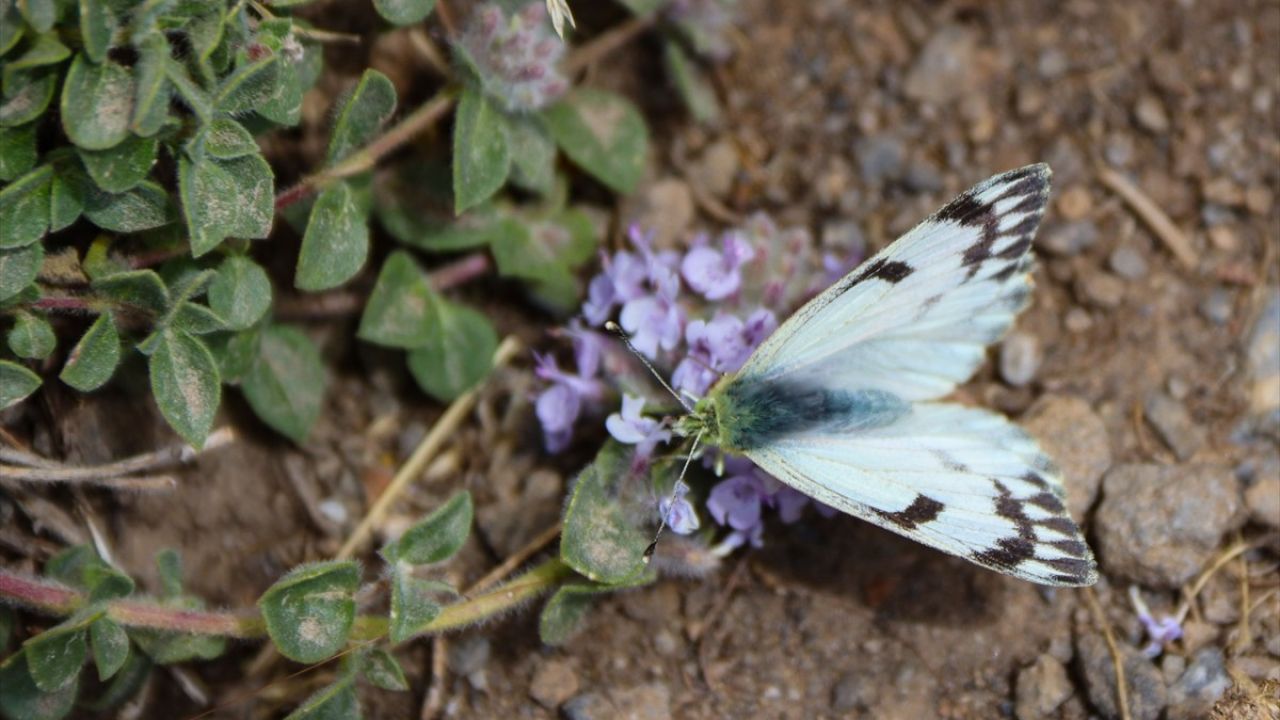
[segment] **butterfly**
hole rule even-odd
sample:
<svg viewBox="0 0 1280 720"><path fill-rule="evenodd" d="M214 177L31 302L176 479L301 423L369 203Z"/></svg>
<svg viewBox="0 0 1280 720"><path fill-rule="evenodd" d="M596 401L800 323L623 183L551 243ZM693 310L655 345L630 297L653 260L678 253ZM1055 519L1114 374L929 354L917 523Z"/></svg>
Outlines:
<svg viewBox="0 0 1280 720"><path fill-rule="evenodd" d="M782 482L830 506L921 543L1005 574L1044 585L1087 586L1097 581L1096 563L1082 533L1067 511L1061 472L1028 434L999 414L939 400L972 376L984 360L986 348L1001 338L1028 303L1032 288L1032 241L1048 202L1051 171L1039 163L997 175L971 188L799 309L756 349L739 371L722 377L675 425L676 432L745 456Z"/></svg>

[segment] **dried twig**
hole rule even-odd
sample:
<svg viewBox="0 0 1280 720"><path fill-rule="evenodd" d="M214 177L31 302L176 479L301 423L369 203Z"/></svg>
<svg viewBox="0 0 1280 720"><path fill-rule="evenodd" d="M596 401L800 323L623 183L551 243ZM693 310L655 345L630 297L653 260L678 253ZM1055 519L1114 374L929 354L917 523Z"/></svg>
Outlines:
<svg viewBox="0 0 1280 720"><path fill-rule="evenodd" d="M1091 588L1085 588L1085 597L1090 609L1101 629L1113 661L1116 682L1117 702L1122 720L1131 720L1127 692L1127 682L1123 660L1110 625L1096 597L1095 591Z"/></svg>
<svg viewBox="0 0 1280 720"><path fill-rule="evenodd" d="M424 697L419 716L421 720L433 720L438 717L443 709L445 698L445 686L448 668L447 662L448 640L445 636L435 636L430 644L431 658L431 669L430 684Z"/></svg>
<svg viewBox="0 0 1280 720"><path fill-rule="evenodd" d="M1214 574L1234 558L1255 547L1252 543L1244 542L1237 542L1228 548L1195 580L1191 586L1183 591L1184 598L1176 616L1179 622L1183 621L1194 603L1196 598Z"/></svg>
<svg viewBox="0 0 1280 720"><path fill-rule="evenodd" d="M222 428L209 435L202 450L183 444L110 463L94 466L80 466L48 464L32 467L0 465L0 479L15 480L29 482L55 482L84 483L111 486L110 480L138 473L143 473L163 467L190 462L201 452L218 448L230 443L236 437L230 428ZM159 481L147 484L159 486L164 480L173 481L165 475Z"/></svg>
<svg viewBox="0 0 1280 720"><path fill-rule="evenodd" d="M464 596L484 590L503 579L531 557L553 541L561 533L562 524L558 522L542 532L488 573L471 585L463 592Z"/></svg>
<svg viewBox="0 0 1280 720"><path fill-rule="evenodd" d="M655 13L642 16L636 16L596 37L574 50L563 62L562 69L567 75L572 75L596 62L632 40L655 22Z"/></svg>
<svg viewBox="0 0 1280 720"><path fill-rule="evenodd" d="M1140 218L1159 238L1172 253L1184 268L1192 271L1198 264L1198 256L1187 237L1172 221L1157 204L1153 201L1137 186L1121 174L1103 166L1098 166L1097 172L1100 182L1121 197Z"/></svg>

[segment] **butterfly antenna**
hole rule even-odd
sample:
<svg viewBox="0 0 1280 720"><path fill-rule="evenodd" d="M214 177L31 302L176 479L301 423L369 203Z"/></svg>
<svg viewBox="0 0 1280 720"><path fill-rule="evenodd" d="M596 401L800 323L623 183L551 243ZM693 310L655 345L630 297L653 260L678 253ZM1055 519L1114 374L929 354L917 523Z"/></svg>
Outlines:
<svg viewBox="0 0 1280 720"><path fill-rule="evenodd" d="M699 431L695 436L682 470L669 495L666 502L666 510L663 511L661 502L659 505L660 523L652 541L646 548L643 555L644 563L648 563L656 551L657 544L667 525L667 515L671 510L677 497L680 493L682 487L687 488L684 484L684 479L698 448L699 443L703 433Z"/></svg>
<svg viewBox="0 0 1280 720"><path fill-rule="evenodd" d="M605 329L617 335L630 351L638 358L657 380L680 404L686 411L692 413L694 409L683 397L674 390L648 360L645 356L638 351L632 343L629 336L622 327L613 321L606 321Z"/></svg>

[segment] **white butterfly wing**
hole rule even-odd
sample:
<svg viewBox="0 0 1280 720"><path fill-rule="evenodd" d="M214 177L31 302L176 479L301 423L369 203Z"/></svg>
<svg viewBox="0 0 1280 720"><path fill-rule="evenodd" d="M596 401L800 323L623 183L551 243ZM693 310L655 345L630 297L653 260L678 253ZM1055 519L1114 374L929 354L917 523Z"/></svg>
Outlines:
<svg viewBox="0 0 1280 720"><path fill-rule="evenodd" d="M1056 468L1027 434L997 414L958 405L925 403L913 405L907 414L885 426L854 432L808 432L792 434L745 452L759 466L796 489L835 508L932 547L965 558L990 569L1044 585L1084 586L1096 582L1096 568L1091 552L1065 509L1063 484Z"/></svg>
<svg viewBox="0 0 1280 720"><path fill-rule="evenodd" d="M811 377L830 387L879 389L913 402L943 397L973 374L984 358L986 347L1003 336L1030 296L1032 259L1028 251L1049 196L1050 169L1041 163L998 175L970 189L797 311L757 349L738 374L755 378Z"/></svg>

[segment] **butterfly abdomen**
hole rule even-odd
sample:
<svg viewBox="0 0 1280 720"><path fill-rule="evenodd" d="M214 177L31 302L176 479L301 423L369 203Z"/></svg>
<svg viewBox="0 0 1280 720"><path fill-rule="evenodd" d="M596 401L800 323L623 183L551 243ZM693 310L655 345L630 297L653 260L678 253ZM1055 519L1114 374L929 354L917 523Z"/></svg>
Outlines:
<svg viewBox="0 0 1280 720"><path fill-rule="evenodd" d="M889 392L874 389L836 390L798 381L761 379L749 376L741 376L732 379L714 393L721 444L731 450L747 451L794 433L819 430L854 432L888 425L910 411L909 403Z"/></svg>

